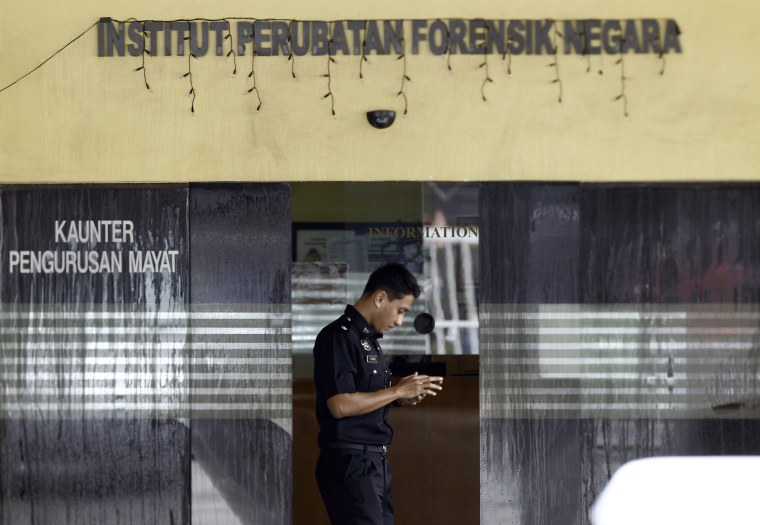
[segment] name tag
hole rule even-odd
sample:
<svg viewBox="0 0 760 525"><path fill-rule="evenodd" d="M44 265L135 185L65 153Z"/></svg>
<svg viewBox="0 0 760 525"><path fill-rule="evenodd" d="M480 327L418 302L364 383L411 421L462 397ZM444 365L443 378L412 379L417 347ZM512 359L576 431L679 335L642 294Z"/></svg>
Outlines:
<svg viewBox="0 0 760 525"><path fill-rule="evenodd" d="M366 358L367 363L370 363L375 364L379 363L379 356L375 355L367 355Z"/></svg>

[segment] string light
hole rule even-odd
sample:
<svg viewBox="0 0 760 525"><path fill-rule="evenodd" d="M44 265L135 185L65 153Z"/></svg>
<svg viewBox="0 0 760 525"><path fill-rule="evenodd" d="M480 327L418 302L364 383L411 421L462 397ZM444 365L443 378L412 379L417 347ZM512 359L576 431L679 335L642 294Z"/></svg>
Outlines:
<svg viewBox="0 0 760 525"><path fill-rule="evenodd" d="M249 95L252 92L256 94L258 100L258 104L256 108L256 112L260 110L262 106L262 100L258 88L256 84L255 67L256 48L255 47L255 36L252 36L251 70L248 77L252 79L253 86L248 90Z"/></svg>
<svg viewBox="0 0 760 525"><path fill-rule="evenodd" d="M623 54L625 39L621 37L619 50L620 52L620 56L616 62L616 65L620 65L620 71L621 91L619 95L614 99L615 101L622 100L623 106L624 116L627 117L629 116L628 109L628 104L626 92L626 82L627 78L625 72L625 67L624 54Z"/></svg>
<svg viewBox="0 0 760 525"><path fill-rule="evenodd" d="M658 49L659 49L658 57L661 62L661 68L659 73L661 76L664 75L666 64L666 60L664 54L663 48L663 44L661 40L660 35L658 34L655 41Z"/></svg>
<svg viewBox="0 0 760 525"><path fill-rule="evenodd" d="M558 45L558 37L562 37L562 35L557 28L556 22L553 26L554 30L553 35L553 43L554 51L553 49L554 61L548 66L554 67L556 76L552 83L557 84L559 92L558 97L558 103L562 105L563 99L563 85L560 76L559 64Z"/></svg>
<svg viewBox="0 0 760 525"><path fill-rule="evenodd" d="M121 47L120 55L124 54L124 23L130 23L130 34L135 34L134 43L142 48L140 55L140 65L133 71L141 72L146 90L151 90L147 77L147 66L146 55L153 56L158 54L155 30L148 30L146 24L157 23L166 28L157 31L182 31L186 29L168 28L176 23L185 27L189 22L224 22L223 27L217 28L220 39L222 30L227 32L222 39L231 41L226 56L233 59L233 75L237 74L237 56L243 52L236 48L231 25L233 20L244 20L248 22L250 18L229 17L221 19L208 19L200 18L163 21L140 21L134 18L121 21L104 18L98 20L35 67L14 81L0 89L0 94L36 71L99 24L111 24L109 36L114 30L112 23L120 23L119 36L106 37L113 39L118 37ZM390 28L394 33L395 41L401 44L400 53L396 60L403 60L401 83L396 95L404 99L404 115L408 114L408 98L406 90L406 83L411 81L408 71L408 60L405 36L405 20L398 20L397 29ZM478 45L483 54L483 62L478 66L484 70L484 77L481 87L481 98L487 103L486 86L494 81L490 74L489 52L493 48L489 45L494 28L488 20L476 19L477 24L482 23L485 35L485 42ZM333 39L336 23L345 23L351 21L326 21L328 34L327 51L327 73L323 76L327 78L327 93L323 98L331 98L331 114L335 115L335 96L332 83L332 65L336 63L334 53L336 48ZM563 21L545 20L553 25L553 62L547 65L554 68L555 76L552 82L558 85L558 103L562 104L564 86L560 75L559 56L559 43L565 39L558 25ZM622 100L624 115L628 117L627 81L624 56L626 48L624 44L626 38L619 38L618 43L618 58L615 64L620 66L620 93L615 97L615 101ZM276 20L272 19L267 21L280 23L287 22L287 35L282 45L287 45L287 60L291 62L291 77L296 80L295 66L296 54L294 43L297 20ZM187 72L183 76L190 83L191 111L194 114L194 105L197 95L193 77L192 59L198 59L197 53L193 53L194 32L190 28L190 36L182 37L184 41L190 41ZM661 34L656 34L648 41L654 45L654 51L660 62L659 74L664 75L667 63L665 44L670 44L672 40L663 41ZM586 73L592 70L592 59L589 52L590 40L586 27L587 23L577 21L582 49L576 48L576 52L581 51L587 62ZM251 34L253 46L251 57L251 71L248 76L252 79L252 86L248 89L248 93L255 93L258 100L257 111L261 109L262 103L255 73L256 47L255 36ZM452 48L451 28L455 19L447 19L448 23L444 24L446 39L445 53L447 69L452 72L452 54L457 50ZM370 20L365 20L361 43L361 56L359 60L359 78L363 80L364 63L369 61L367 50L367 37ZM506 64L507 74L511 76L513 39L507 34L502 59ZM603 68L604 54L615 54L607 47L600 54L599 76L604 73ZM673 28L667 35L681 34L680 28L672 20L668 20L669 28ZM360 29L356 29L355 38L358 39ZM285 37L283 29L279 34L281 38ZM184 47L180 47L178 53L183 54ZM262 20L254 19L253 26ZM399 27L402 35L395 34ZM166 46L171 41L167 35ZM129 52L136 54L133 46ZM177 46L182 46L183 41L179 41ZM302 48L297 56L304 53ZM142 43L136 40L141 37ZM676 41L676 49L680 52ZM462 20L456 19L461 24Z"/></svg>
<svg viewBox="0 0 760 525"><path fill-rule="evenodd" d="M364 31L361 44L361 54L359 66L359 78L363 80L363 63L368 62L368 58L366 56L366 38L368 27L368 20L364 20Z"/></svg>
<svg viewBox="0 0 760 525"><path fill-rule="evenodd" d="M590 73L592 68L591 54L589 51L589 42L587 33L584 25L582 30L580 31L579 36L582 42L582 56L586 59L587 63L586 73ZM601 64L598 72L599 76L603 75L603 70ZM600 54L600 62L603 62L602 57Z"/></svg>
<svg viewBox="0 0 760 525"><path fill-rule="evenodd" d="M330 98L331 100L331 112L334 117L335 115L334 95L332 91L332 87L331 64L336 62L332 55L332 48L333 42L332 33L333 27L332 22L328 24L328 33L327 56L328 57L327 64L327 73L323 76L328 79L327 83L328 91L323 97L323 99Z"/></svg>
<svg viewBox="0 0 760 525"><path fill-rule="evenodd" d="M236 57L236 53L234 52L234 48L231 31L231 25L228 19L223 19L227 24L227 35L223 38L230 41L230 49L226 56L228 57L232 56L233 60L233 75L236 75L237 69Z"/></svg>
<svg viewBox="0 0 760 525"><path fill-rule="evenodd" d="M580 31L579 36L582 44L581 47L581 56L586 59L587 63L586 73L590 73L591 69L591 57L588 51L588 40L586 30L584 25L582 30Z"/></svg>
<svg viewBox="0 0 760 525"><path fill-rule="evenodd" d="M505 49L504 53L502 55L502 61L507 61L507 75L510 76L512 75L511 67L512 61L512 56L510 46L510 44L512 41L511 37L508 36L506 40Z"/></svg>
<svg viewBox="0 0 760 525"><path fill-rule="evenodd" d="M192 72L191 65L191 58L198 58L193 54L191 50L188 54L188 71L182 76L189 79L190 89L188 95L192 95L191 108L191 113L194 113L194 105L196 94L193 82Z"/></svg>
<svg viewBox="0 0 760 525"><path fill-rule="evenodd" d="M656 42L660 50L658 55L660 60L661 60L661 64L660 75L664 75L666 66L666 60L664 52L664 44L661 40L661 37L658 33L656 37ZM680 28L676 22L674 22L676 34L680 36L681 32Z"/></svg>
<svg viewBox="0 0 760 525"><path fill-rule="evenodd" d="M482 47L484 57L484 61L480 64L479 68L484 69L485 73L485 77L481 86L481 95L483 102L487 102L487 99L485 95L485 87L487 83L494 83L490 76L488 58L488 52L489 30L490 28L488 23L484 21L485 31L485 41L478 47Z"/></svg>
<svg viewBox="0 0 760 525"><path fill-rule="evenodd" d="M142 71L143 75L144 83L147 90L151 90L147 80L145 61L145 56L147 53L147 41L149 34L145 30L145 23L137 20L133 18L131 18L126 21L133 21L137 22L141 24L141 31L144 43L143 48L143 52L139 55L141 55L141 66L133 70L136 72Z"/></svg>
<svg viewBox="0 0 760 525"><path fill-rule="evenodd" d="M447 57L447 67L450 72L453 71L451 64L451 43L450 32L449 28L451 24L451 19L449 19L447 24L445 25L446 29L447 47L446 51Z"/></svg>
<svg viewBox="0 0 760 525"><path fill-rule="evenodd" d="M402 46L402 50L401 54L398 58L398 60L403 60L403 67L400 90L398 91L397 96L402 96L404 100L404 108L403 115L407 115L408 107L408 100L405 91L405 87L406 81L411 81L411 78L407 74L407 68L406 45L404 34L405 33L403 21L402 20L401 26L402 36L400 40Z"/></svg>
<svg viewBox="0 0 760 525"><path fill-rule="evenodd" d="M295 59L293 51L292 36L292 30L293 24L297 21L291 20L288 25L288 35L286 40L287 42L289 52L288 59L291 63L291 74L293 79L296 79L295 68Z"/></svg>

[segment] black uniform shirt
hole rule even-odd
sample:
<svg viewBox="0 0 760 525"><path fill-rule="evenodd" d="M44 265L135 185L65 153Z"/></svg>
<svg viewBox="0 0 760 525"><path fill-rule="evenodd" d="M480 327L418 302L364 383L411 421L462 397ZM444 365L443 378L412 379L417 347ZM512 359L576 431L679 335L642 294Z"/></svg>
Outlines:
<svg viewBox="0 0 760 525"><path fill-rule="evenodd" d="M343 315L322 329L316 339L314 349L314 376L316 388L316 411L320 429L318 440L320 446L333 441L348 441L362 444L383 445L391 443L392 430L387 421L388 405L366 414L338 419L332 416L327 406L327 400L337 394L376 391L390 386L390 373L378 341L383 335L374 332L369 324L352 305L348 305Z"/></svg>

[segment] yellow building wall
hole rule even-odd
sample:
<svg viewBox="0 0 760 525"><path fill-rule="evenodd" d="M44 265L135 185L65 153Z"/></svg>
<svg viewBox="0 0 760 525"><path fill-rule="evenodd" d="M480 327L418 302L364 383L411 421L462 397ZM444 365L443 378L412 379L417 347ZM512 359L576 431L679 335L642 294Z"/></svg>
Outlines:
<svg viewBox="0 0 760 525"><path fill-rule="evenodd" d="M140 58L97 57L97 29L93 28L32 74L0 93L0 183L385 180L736 181L760 179L760 125L760 74L755 33L760 3L746 0L720 4L711 1L535 0L457 2L449 0L320 3L300 1L155 2L146 0L106 4L102 2L30 0L0 3L0 89L16 80L103 17L165 20L176 19L238 17L311 20L448 18L531 19L582 19L675 18L681 29L682 54L667 54L665 66L656 55L626 55L624 61L629 116L625 116L621 99L621 67L613 56L558 55L563 99L559 104L556 71L550 56L513 56L510 76L500 54L488 56L488 73L495 82L485 85L486 103L480 95L485 73L482 56L453 55L447 69L447 57L424 52L406 55L408 113L386 131L370 128L364 114L371 109L404 110L403 98L397 96L405 63L394 56L371 56L359 78L359 57L338 55L331 67L335 117L327 97L327 57L296 57L294 80L287 57L259 57L254 65L262 104L250 93L250 56L237 57L237 75L233 75L232 59L209 54L192 62L196 100L191 113L186 57L146 57L147 90L143 83Z"/></svg>

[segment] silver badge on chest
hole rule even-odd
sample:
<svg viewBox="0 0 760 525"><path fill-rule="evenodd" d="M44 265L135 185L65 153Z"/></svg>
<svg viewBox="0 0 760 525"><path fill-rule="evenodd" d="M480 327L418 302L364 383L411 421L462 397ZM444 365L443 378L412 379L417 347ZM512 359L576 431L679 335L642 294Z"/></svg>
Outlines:
<svg viewBox="0 0 760 525"><path fill-rule="evenodd" d="M372 351L372 347L369 342L365 339L362 339L360 342L362 346L365 350L369 352Z"/></svg>

